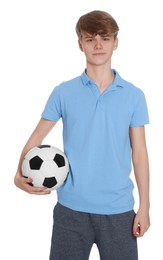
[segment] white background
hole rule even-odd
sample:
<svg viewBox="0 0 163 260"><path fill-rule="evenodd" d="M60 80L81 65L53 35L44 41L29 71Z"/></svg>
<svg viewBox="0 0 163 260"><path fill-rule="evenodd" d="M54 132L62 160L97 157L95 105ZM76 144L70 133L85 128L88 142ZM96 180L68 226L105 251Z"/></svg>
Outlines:
<svg viewBox="0 0 163 260"><path fill-rule="evenodd" d="M49 256L50 243L52 226L52 213L56 200L56 191L52 192L50 196L35 196L25 193L14 186L13 180L22 148L39 120L46 101L53 88L62 81L69 79L81 74L85 67L85 58L78 48L75 30L75 25L79 17L89 11L97 9L104 10L112 14L118 22L120 28L119 37L119 48L114 52L112 67L118 70L121 76L135 84L145 92L150 116L150 124L146 128L147 145L149 153L151 177L151 227L144 237L138 240L139 248L139 260L154 259L163 259L162 242L163 229L162 224L163 175L162 168L162 148L163 144L162 137L163 130L162 119L163 104L161 91L162 87L162 68L163 50L162 25L163 23L161 1L141 0L134 1L130 0L116 0L112 1L100 0L89 1L81 0L77 1L71 0L67 1L37 0L5 0L0 2L0 117L1 121L0 128L1 147L0 152L1 171L0 176L0 259L5 260L13 259L20 260L47 260ZM60 121L43 143L52 144L62 149L62 126ZM94 260L99 259L98 251L94 245L89 259ZM134 191L136 200L135 209L137 209L138 199L136 187Z"/></svg>

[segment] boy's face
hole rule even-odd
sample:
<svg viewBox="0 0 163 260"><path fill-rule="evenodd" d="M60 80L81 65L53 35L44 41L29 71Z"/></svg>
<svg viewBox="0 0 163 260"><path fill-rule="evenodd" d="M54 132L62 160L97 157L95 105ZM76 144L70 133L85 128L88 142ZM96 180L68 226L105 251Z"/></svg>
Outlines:
<svg viewBox="0 0 163 260"><path fill-rule="evenodd" d="M79 42L79 46L81 50L82 51L83 51L86 57L87 63L94 65L102 65L109 62L113 53L114 50L117 49L118 45L118 41L117 37L113 36L103 35L104 36L97 34L98 35L93 35L86 33L82 33L82 37L81 38L78 42Z"/></svg>

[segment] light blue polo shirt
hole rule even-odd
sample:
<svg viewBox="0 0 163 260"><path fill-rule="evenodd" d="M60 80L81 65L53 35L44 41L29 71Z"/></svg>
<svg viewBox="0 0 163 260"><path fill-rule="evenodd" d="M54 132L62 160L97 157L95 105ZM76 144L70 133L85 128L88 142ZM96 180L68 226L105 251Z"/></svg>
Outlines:
<svg viewBox="0 0 163 260"><path fill-rule="evenodd" d="M129 135L129 128L132 127L142 126L149 123L147 107L144 93L137 87L121 78L117 71L113 70L115 74L115 79L101 95L97 86L93 81L89 79L85 72L73 79L62 83L54 89L49 98L42 114L42 117L49 120L57 121L62 117L63 125L63 133L64 151L68 158L70 166L70 171L67 180L64 185L57 190L58 198L59 203L74 210L85 212L101 214L111 214L122 213L133 209L134 204L133 189L133 184L130 178L131 168L131 147Z"/></svg>

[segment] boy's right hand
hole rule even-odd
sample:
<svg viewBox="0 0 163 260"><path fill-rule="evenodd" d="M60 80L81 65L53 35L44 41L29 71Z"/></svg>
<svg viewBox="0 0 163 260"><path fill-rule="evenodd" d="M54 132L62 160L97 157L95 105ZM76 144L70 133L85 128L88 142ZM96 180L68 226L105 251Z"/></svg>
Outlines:
<svg viewBox="0 0 163 260"><path fill-rule="evenodd" d="M23 176L19 173L18 173L15 175L14 182L17 187L30 194L40 195L44 195L49 194L52 192L45 187L35 187L30 185L30 182L31 184L33 180L31 178L27 178L21 177Z"/></svg>

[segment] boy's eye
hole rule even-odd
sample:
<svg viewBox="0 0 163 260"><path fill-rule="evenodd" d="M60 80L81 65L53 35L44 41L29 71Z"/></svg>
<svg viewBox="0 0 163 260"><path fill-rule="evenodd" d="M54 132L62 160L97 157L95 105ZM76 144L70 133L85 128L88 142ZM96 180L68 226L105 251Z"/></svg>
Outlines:
<svg viewBox="0 0 163 260"><path fill-rule="evenodd" d="M93 40L93 38L88 38L87 37L86 42L92 42Z"/></svg>
<svg viewBox="0 0 163 260"><path fill-rule="evenodd" d="M110 39L110 37L103 37L101 38L105 41L109 41Z"/></svg>

